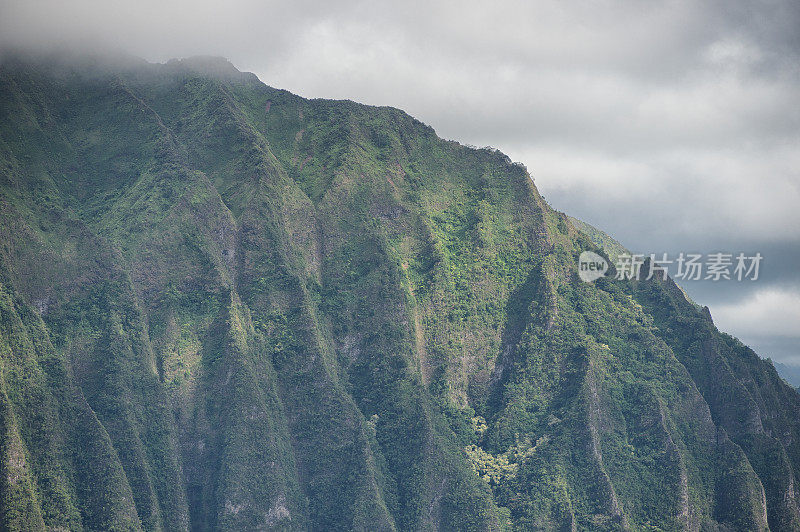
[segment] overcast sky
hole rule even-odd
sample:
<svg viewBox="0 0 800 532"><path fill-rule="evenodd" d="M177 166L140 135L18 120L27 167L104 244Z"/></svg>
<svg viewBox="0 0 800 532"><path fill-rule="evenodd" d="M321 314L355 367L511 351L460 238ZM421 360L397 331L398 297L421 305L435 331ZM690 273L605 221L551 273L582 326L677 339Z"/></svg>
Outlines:
<svg viewBox="0 0 800 532"><path fill-rule="evenodd" d="M764 257L758 282L682 283L698 302L708 305L718 326L774 359L800 365L800 1L652 1L404 2L393 5L379 1L349 2L183 1L112 1L0 0L0 41L17 45L61 45L120 49L154 61L199 54L224 55L241 70L252 71L265 83L308 97L341 98L401 108L435 128L440 136L479 146L493 145L527 166L540 190L553 206L606 230L632 249L647 253L710 252L760 252Z"/></svg>

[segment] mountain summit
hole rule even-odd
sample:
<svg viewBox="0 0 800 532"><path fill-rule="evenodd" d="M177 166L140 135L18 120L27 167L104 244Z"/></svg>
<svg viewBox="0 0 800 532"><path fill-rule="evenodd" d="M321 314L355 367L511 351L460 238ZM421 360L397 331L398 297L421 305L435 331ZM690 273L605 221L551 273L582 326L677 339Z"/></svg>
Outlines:
<svg viewBox="0 0 800 532"><path fill-rule="evenodd" d="M0 529L21 530L798 530L800 525L795 477L800 470L800 396L751 350L724 333L671 280L580 282L575 264L582 251L606 254L565 215L552 209L539 195L527 170L493 149L475 149L440 139L432 129L397 109L303 98L269 87L221 59L201 58L157 63L11 55L0 64Z"/></svg>

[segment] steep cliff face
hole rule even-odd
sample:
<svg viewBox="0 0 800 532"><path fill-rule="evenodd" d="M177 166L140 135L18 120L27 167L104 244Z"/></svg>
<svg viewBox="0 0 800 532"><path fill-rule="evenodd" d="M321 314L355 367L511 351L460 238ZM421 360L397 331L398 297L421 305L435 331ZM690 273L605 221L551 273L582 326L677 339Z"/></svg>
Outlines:
<svg viewBox="0 0 800 532"><path fill-rule="evenodd" d="M791 530L800 527L794 480L800 465L800 396L749 349L719 331L670 281L581 283L575 274L577 255L597 245L542 200L526 170L497 151L472 149L438 138L433 130L398 110L338 101L308 100L266 86L222 60L201 58L156 65L130 60L5 57L0 69L0 521L3 528L93 530L379 530L684 529Z"/></svg>

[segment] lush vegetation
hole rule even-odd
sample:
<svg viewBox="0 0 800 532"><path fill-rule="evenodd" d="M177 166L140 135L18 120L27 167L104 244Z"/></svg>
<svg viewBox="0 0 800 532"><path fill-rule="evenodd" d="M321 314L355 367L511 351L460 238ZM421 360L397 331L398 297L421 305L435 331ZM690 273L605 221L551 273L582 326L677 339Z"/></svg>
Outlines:
<svg viewBox="0 0 800 532"><path fill-rule="evenodd" d="M475 149L438 138L432 129L397 109L369 107L346 101L307 100L267 86L220 59L200 58L154 65L132 60L6 57L0 71L0 530L141 530L794 530L800 526L794 479L800 468L800 396L748 348L724 334L670 281L581 283L574 268L579 253L588 249L614 255L614 239L553 210L542 200L525 168L492 149Z"/></svg>

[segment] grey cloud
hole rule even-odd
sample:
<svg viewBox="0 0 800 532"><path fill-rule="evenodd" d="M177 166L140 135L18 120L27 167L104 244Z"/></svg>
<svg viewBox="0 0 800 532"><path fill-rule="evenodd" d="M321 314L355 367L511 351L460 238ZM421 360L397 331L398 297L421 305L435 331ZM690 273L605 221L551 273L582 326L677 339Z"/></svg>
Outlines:
<svg viewBox="0 0 800 532"><path fill-rule="evenodd" d="M532 2L381 2L355 0L343 2L180 1L166 2L121 0L76 2L0 0L0 45L69 45L92 49L118 48L154 61L196 54L226 55L238 68L255 72L265 83L311 97L343 98L401 108L435 128L440 135L466 143L495 146L528 166L544 196L556 207L606 230L631 248L647 252L761 250L769 269L759 287L799 295L800 199L800 3L790 0L732 2L728 0L649 2L542 1ZM751 308L759 290L745 285L701 284L687 287L699 302L728 310L735 304ZM767 337L738 326L755 344L769 349ZM800 339L800 324L784 333L783 346Z"/></svg>

